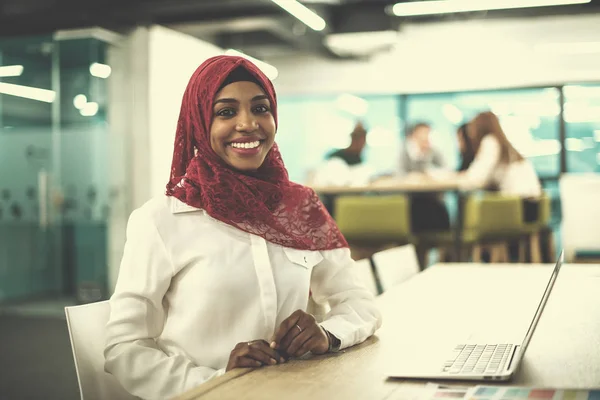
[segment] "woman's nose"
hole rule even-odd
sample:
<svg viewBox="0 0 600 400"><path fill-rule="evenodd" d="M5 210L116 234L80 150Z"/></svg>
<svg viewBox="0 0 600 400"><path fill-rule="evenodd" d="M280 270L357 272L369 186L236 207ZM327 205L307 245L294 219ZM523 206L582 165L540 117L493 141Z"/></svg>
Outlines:
<svg viewBox="0 0 600 400"><path fill-rule="evenodd" d="M236 129L239 131L252 131L256 130L258 126L257 121L254 115L250 112L241 112L238 114L238 118L236 122Z"/></svg>

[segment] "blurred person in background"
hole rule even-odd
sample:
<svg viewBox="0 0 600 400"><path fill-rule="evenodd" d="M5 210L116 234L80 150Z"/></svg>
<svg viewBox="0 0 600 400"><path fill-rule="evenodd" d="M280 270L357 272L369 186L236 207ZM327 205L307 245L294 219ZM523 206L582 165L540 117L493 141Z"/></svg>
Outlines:
<svg viewBox="0 0 600 400"><path fill-rule="evenodd" d="M341 159L349 166L353 166L361 164L363 162L362 157L362 153L366 145L366 139L367 131L362 122L358 121L350 135L351 139L351 142L349 146L343 149L339 149L330 153L325 157L328 159L333 159L337 158Z"/></svg>
<svg viewBox="0 0 600 400"><path fill-rule="evenodd" d="M431 144L431 127L428 123L420 122L413 125L408 129L404 146L401 151L399 163L399 176L434 175L438 172L448 170L440 151ZM442 231L450 229L449 215L442 196L435 193L419 193L410 195L411 211L411 231L416 234L434 231Z"/></svg>
<svg viewBox="0 0 600 400"><path fill-rule="evenodd" d="M368 183L373 171L363 161L362 155L366 145L366 139L367 131L361 121L357 122L350 136L351 141L349 146L345 148L332 151L325 156L325 161L314 171L310 179L310 184L318 186L333 186L364 185Z"/></svg>
<svg viewBox="0 0 600 400"><path fill-rule="evenodd" d="M272 83L255 65L240 57L218 56L207 60L193 74L184 93L176 133L171 175L166 194L152 199L132 213L127 226L127 240L114 294L111 298L105 352L105 370L114 375L127 391L144 399L163 399L172 398L232 369L261 367L285 362L289 358L337 351L364 341L381 325L381 317L371 294L353 277L354 264L346 241L312 189L291 182L276 144L277 112L276 96ZM317 304L329 304L331 309L321 323L306 311L310 291Z"/></svg>
<svg viewBox="0 0 600 400"><path fill-rule="evenodd" d="M407 130L406 139L400 155L399 164L399 174L404 175L414 173L418 173L435 174L436 171L448 169L441 152L432 145L431 140L431 127L428 123L420 122L413 125Z"/></svg>
<svg viewBox="0 0 600 400"><path fill-rule="evenodd" d="M345 148L335 150L327 154L324 162L315 169L310 175L308 184L312 186L322 187L327 186L356 186L367 185L375 176L375 171L373 167L363 162L363 153L366 146L366 142L367 130L362 122L358 121L350 135L351 140L349 146ZM327 210L333 215L333 199L327 196L323 196L322 200Z"/></svg>
<svg viewBox="0 0 600 400"><path fill-rule="evenodd" d="M520 196L523 200L524 222L534 222L537 218L539 206L537 199L543 194L541 184L533 165L518 152L509 141L500 124L498 117L490 111L478 114L467 126L468 136L473 146L474 158L466 170L460 173L461 186L468 188L483 188L496 187L501 194Z"/></svg>

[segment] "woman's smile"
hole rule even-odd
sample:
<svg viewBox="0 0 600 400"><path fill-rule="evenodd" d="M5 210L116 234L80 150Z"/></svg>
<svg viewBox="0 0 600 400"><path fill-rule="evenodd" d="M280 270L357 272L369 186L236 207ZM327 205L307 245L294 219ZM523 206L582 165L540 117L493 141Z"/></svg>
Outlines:
<svg viewBox="0 0 600 400"><path fill-rule="evenodd" d="M227 147L228 150L234 152L236 155L244 157L251 157L256 155L260 153L262 149L262 145L265 140L253 140L255 141L233 142L229 143Z"/></svg>

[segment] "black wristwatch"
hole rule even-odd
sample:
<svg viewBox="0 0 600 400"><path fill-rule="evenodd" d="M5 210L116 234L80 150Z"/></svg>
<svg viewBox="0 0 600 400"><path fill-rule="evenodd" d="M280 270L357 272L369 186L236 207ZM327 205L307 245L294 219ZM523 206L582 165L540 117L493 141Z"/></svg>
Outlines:
<svg viewBox="0 0 600 400"><path fill-rule="evenodd" d="M340 350L341 342L338 338L327 330L323 328L328 337L329 343L328 353L329 352L337 352Z"/></svg>

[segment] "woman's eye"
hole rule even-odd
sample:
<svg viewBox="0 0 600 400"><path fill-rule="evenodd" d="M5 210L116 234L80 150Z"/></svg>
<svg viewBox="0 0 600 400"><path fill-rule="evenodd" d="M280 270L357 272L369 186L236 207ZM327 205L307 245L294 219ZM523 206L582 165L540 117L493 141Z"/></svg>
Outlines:
<svg viewBox="0 0 600 400"><path fill-rule="evenodd" d="M218 110L216 114L219 116L224 117L230 117L234 115L235 113L234 109L226 108L225 109Z"/></svg>
<svg viewBox="0 0 600 400"><path fill-rule="evenodd" d="M260 113L265 113L270 111L268 107L265 105L259 105L255 108L255 112Z"/></svg>

